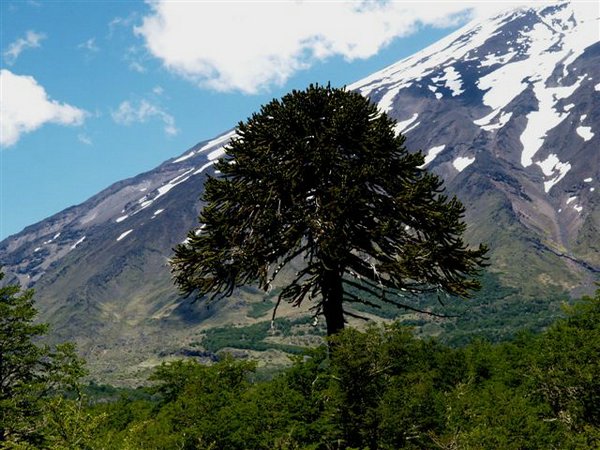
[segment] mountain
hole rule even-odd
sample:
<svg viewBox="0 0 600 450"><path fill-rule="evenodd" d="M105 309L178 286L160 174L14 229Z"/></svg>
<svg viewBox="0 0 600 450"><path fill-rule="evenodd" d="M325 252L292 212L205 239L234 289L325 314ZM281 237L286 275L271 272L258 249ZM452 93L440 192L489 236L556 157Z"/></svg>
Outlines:
<svg viewBox="0 0 600 450"><path fill-rule="evenodd" d="M424 50L348 87L362 92L398 122L397 131L406 135L408 149L424 151L426 167L444 178L448 191L458 196L466 206L467 238L472 243L487 242L490 246L490 272L501 285L518 293L518 301L543 298L551 292L564 291L576 295L590 290L600 271L600 30L598 6L590 3L562 3L551 6L514 9L487 20L474 22ZM0 243L0 260L9 281L18 280L23 286L34 287L41 318L53 325L55 339L75 339L96 376L116 382L136 379L138 372L167 358L185 354L203 355L197 345L210 329L225 325L255 323L267 318L256 312L270 307L269 299L253 288L244 289L226 302L207 305L180 297L172 283L167 262L174 248L197 223L203 184L234 130L198 145L153 170L115 184L82 203L31 226ZM302 315L299 311L286 308L282 315Z"/></svg>
<svg viewBox="0 0 600 450"><path fill-rule="evenodd" d="M572 290L596 277L600 268L600 216L597 187L600 174L599 133L600 117L600 30L598 5L563 3L555 6L512 10L484 22L470 24L425 50L350 86L369 97L398 121L398 130L407 135L409 147L422 149L426 156L427 168L443 176L450 192L457 194L466 205L471 240L490 242L495 270L502 273L505 281L515 286L552 285Z"/></svg>

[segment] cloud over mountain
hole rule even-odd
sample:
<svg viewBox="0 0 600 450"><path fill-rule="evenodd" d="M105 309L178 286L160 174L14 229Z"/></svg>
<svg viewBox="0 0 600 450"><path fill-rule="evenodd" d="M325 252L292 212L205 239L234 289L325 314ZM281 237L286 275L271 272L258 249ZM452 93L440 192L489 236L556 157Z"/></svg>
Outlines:
<svg viewBox="0 0 600 450"><path fill-rule="evenodd" d="M170 70L203 87L220 91L240 91L246 93L255 93L274 85L281 85L295 73L318 62L338 55L351 60L371 57L396 38L414 33L421 26L447 27L469 18L489 14L507 6L497 2L479 5L469 2L408 3L402 2L261 2L221 2L176 2L159 1L151 3L152 12L144 18L141 26L135 28L135 32L145 39L148 50ZM361 34L360 29L370 32Z"/></svg>
<svg viewBox="0 0 600 450"><path fill-rule="evenodd" d="M140 101L136 104L129 101L123 101L117 110L112 112L112 117L115 122L122 125L130 125L134 123L143 123L156 118L163 122L165 133L169 135L175 135L179 132L175 125L175 118L157 106L144 99Z"/></svg>

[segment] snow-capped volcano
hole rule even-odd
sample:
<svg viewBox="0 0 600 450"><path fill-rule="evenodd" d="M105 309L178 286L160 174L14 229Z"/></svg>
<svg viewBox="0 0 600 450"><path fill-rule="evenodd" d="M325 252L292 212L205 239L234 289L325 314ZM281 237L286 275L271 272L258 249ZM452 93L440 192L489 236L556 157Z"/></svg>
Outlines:
<svg viewBox="0 0 600 450"><path fill-rule="evenodd" d="M600 14L597 2L514 9L487 20L469 24L430 47L352 85L398 122L397 131L407 135L407 148L425 153L425 166L444 177L449 192L458 196L467 208L468 237L472 243L487 242L491 248L490 269L508 286L517 287L525 297L559 289L570 291L589 288L600 272ZM103 354L108 368L124 344L139 351L137 363L170 346L174 348L203 328L213 311L181 300L172 284L167 262L174 246L185 239L186 232L196 226L203 183L233 132L229 132L193 148L149 172L117 183L78 206L71 207L0 242L0 260L8 277L35 288L42 318L53 323L58 334L76 340L89 355Z"/></svg>
<svg viewBox="0 0 600 450"><path fill-rule="evenodd" d="M512 10L483 22L472 23L428 48L350 86L378 103L381 109L398 118L399 122L398 131L406 133L416 129L421 123L429 125L431 114L424 108L416 108L412 111L398 108L405 91L410 88L438 101L454 99L471 108L475 106L484 107L482 115L477 116L481 108L473 109L473 125L489 133L497 133L512 120L523 118L514 109L513 104L521 97L533 94L534 109L524 115L526 123L519 137L522 147L519 163L525 168L537 164L545 176L544 189L547 193L572 167L568 161L561 161L556 153L541 157L537 154L544 146L548 133L566 120L577 124L575 131L583 141L590 141L595 134L592 130L593 117L583 114L578 115L573 103L568 101L580 89L592 97L600 96L600 80L594 80L593 71L578 70L579 66L574 63L600 40L599 5L592 3L563 3L555 6ZM408 112L410 117L403 117Z"/></svg>

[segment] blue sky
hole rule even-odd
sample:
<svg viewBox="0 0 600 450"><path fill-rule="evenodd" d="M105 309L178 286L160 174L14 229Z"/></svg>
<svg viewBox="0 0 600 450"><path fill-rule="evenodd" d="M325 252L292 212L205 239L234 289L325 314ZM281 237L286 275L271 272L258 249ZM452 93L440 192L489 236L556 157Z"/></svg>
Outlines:
<svg viewBox="0 0 600 450"><path fill-rule="evenodd" d="M146 171L201 141L209 139L243 121L262 104L293 89L301 89L314 81L342 87L430 45L476 16L488 15L501 7L497 3L441 2L323 2L91 1L4 1L0 2L1 99L0 174L0 240L71 205L78 204L114 182Z"/></svg>

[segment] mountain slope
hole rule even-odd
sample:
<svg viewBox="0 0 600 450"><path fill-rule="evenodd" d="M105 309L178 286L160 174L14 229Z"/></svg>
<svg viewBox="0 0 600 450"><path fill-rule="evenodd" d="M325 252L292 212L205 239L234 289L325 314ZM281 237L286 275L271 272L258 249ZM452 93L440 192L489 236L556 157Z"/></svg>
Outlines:
<svg viewBox="0 0 600 450"><path fill-rule="evenodd" d="M559 289L577 294L590 287L600 271L600 79L599 15L597 5L564 3L549 7L516 9L482 22L472 23L425 50L350 86L369 97L398 122L397 131L406 134L408 148L425 152L427 168L443 176L449 192L458 196L467 207L468 237L471 243L488 242L491 247L491 269L504 285L518 288L523 297L538 297ZM56 338L76 339L95 372L107 378L116 365L131 371L118 376L135 379L135 371L157 363L157 355L177 354L200 338L206 329L228 323L249 323L248 304L261 299L262 294L250 288L225 303L208 306L181 299L172 284L167 262L175 245L185 239L186 232L196 226L204 180L215 172L212 166L233 132L200 144L151 171L117 183L84 202L29 227L0 243L0 260L10 279L35 287L42 319L52 322ZM301 314L287 309L282 314Z"/></svg>
<svg viewBox="0 0 600 450"><path fill-rule="evenodd" d="M409 147L422 149L426 155L427 168L445 177L450 191L457 194L467 206L467 217L473 242L483 240L491 244L494 269L505 274L504 278L518 286L531 285L533 274L515 267L534 268L538 282L572 289L597 275L599 267L597 195L600 157L598 151L599 135L592 129L599 123L600 73L599 13L597 5L564 3L552 7L513 10L482 23L471 24L429 48L351 86L371 98L399 122L398 129L407 135Z"/></svg>

